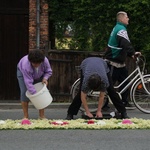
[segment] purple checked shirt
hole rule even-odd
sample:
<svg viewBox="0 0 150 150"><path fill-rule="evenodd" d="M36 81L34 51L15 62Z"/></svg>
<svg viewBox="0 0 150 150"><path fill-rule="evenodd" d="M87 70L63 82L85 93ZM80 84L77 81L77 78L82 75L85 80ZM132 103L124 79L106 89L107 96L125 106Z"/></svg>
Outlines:
<svg viewBox="0 0 150 150"><path fill-rule="evenodd" d="M33 67L28 59L28 55L25 56L19 61L18 66L19 70L22 72L24 80L24 82L28 91L32 94L35 94L36 92L36 91L33 85L34 80L37 80L41 78L42 77L44 79L48 80L48 79L52 74L52 70L49 62L47 58L45 57L44 61L42 62L38 68L38 70Z"/></svg>

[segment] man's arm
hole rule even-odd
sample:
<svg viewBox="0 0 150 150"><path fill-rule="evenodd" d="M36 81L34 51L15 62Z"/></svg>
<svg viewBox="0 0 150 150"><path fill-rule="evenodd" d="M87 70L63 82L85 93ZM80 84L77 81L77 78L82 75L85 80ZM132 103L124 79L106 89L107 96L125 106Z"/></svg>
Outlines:
<svg viewBox="0 0 150 150"><path fill-rule="evenodd" d="M86 101L87 94L82 91L81 92L81 100L84 108L87 116L92 118L93 116L90 111L88 107L87 100Z"/></svg>
<svg viewBox="0 0 150 150"><path fill-rule="evenodd" d="M96 115L96 117L101 118L99 117L103 117L101 110L101 109L103 105L105 94L105 92L100 92L99 98L98 107Z"/></svg>
<svg viewBox="0 0 150 150"><path fill-rule="evenodd" d="M101 110L101 108L102 108L105 95L105 92L100 92L98 104L98 109L97 110L96 117L101 118L99 117L103 117ZM92 117L93 117L93 116L90 111L88 107L87 101L86 98L87 94L85 94L85 93L81 91L81 98L83 106L85 110L87 116Z"/></svg>
<svg viewBox="0 0 150 150"><path fill-rule="evenodd" d="M132 45L128 36L128 35L127 31L123 30L122 30L118 32L117 35L118 44L120 44L118 46L126 50L127 51L127 55L130 57L132 57L133 54L134 56L135 51Z"/></svg>

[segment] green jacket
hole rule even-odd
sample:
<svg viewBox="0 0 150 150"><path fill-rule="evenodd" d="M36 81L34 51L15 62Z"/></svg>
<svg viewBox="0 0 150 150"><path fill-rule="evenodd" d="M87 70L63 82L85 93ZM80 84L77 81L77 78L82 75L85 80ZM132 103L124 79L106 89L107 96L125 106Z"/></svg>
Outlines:
<svg viewBox="0 0 150 150"><path fill-rule="evenodd" d="M121 64L125 62L127 56L131 56L130 57L135 53L134 49L131 44L129 39L126 27L127 26L119 22L118 21L116 25L113 29L110 35L108 43L108 47L106 52L105 54L105 58L111 61L118 62L116 63L121 63Z"/></svg>

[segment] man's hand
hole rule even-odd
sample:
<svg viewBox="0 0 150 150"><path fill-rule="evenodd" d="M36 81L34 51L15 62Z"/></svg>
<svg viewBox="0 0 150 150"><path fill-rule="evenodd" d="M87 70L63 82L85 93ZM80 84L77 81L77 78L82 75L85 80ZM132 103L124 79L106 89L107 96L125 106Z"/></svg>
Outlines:
<svg viewBox="0 0 150 150"><path fill-rule="evenodd" d="M96 118L102 118L103 116L101 111L97 111L96 116Z"/></svg>
<svg viewBox="0 0 150 150"><path fill-rule="evenodd" d="M86 93L85 93L81 91L81 100L84 108L87 116L91 118L93 118L93 116L90 111L88 107L87 100L86 99L86 95L87 97Z"/></svg>
<svg viewBox="0 0 150 150"><path fill-rule="evenodd" d="M94 117L92 113L90 112L86 112L86 114L89 118L93 118Z"/></svg>
<svg viewBox="0 0 150 150"><path fill-rule="evenodd" d="M135 52L134 56L135 55L141 55L141 52Z"/></svg>
<svg viewBox="0 0 150 150"><path fill-rule="evenodd" d="M137 56L141 56L142 55L141 52L135 52L133 56L131 57L134 59L136 59Z"/></svg>
<svg viewBox="0 0 150 150"><path fill-rule="evenodd" d="M105 94L105 92L102 92L100 91L99 99L97 112L96 115L97 118L99 118L103 117L101 110L101 109L103 105Z"/></svg>

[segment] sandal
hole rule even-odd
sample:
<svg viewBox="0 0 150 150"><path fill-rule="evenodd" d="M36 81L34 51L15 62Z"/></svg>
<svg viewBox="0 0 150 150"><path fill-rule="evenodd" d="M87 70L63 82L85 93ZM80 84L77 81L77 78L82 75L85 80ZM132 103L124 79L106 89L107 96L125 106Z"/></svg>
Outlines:
<svg viewBox="0 0 150 150"><path fill-rule="evenodd" d="M25 117L21 120L28 120L30 119Z"/></svg>
<svg viewBox="0 0 150 150"><path fill-rule="evenodd" d="M41 120L49 120L45 117L40 117L39 115L38 119Z"/></svg>

